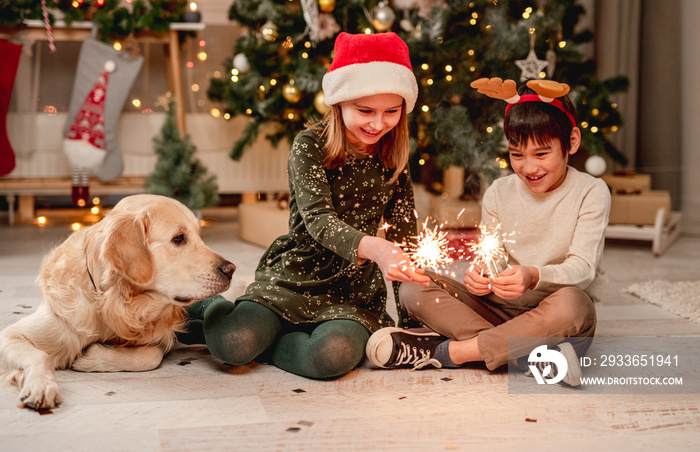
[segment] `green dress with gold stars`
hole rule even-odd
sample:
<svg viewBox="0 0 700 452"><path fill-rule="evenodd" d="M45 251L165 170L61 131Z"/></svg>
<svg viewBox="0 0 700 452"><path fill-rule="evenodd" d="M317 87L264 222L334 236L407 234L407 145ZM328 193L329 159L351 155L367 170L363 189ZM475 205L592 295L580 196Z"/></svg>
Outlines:
<svg viewBox="0 0 700 452"><path fill-rule="evenodd" d="M383 276L377 264L368 260L360 265L356 252L362 236L376 234L382 219L391 225L386 232L386 239L399 243L410 240L417 232L412 185L409 170L405 169L396 182L386 185L395 170L384 168L377 155L360 158L348 156L344 165L330 170L323 167L323 141L318 130L305 130L294 139L288 162L290 200L289 232L275 240L261 258L256 271L255 280L237 301L250 300L263 304L292 323L316 323L334 319L349 319L359 322L371 332L394 324L386 309L387 290ZM400 306L396 296L400 326L408 323L408 316ZM394 283L395 295L399 284Z"/></svg>

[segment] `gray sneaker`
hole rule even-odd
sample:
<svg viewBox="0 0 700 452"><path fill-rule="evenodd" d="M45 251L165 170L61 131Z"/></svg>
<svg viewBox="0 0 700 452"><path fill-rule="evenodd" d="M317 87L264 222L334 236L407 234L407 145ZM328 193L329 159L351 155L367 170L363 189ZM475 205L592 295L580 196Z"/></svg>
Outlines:
<svg viewBox="0 0 700 452"><path fill-rule="evenodd" d="M440 369L443 365L434 358L435 348L446 339L437 333L433 332L421 332L396 328L382 328L371 335L366 347L366 356L374 364L383 368L409 368L413 370L420 369L429 365Z"/></svg>

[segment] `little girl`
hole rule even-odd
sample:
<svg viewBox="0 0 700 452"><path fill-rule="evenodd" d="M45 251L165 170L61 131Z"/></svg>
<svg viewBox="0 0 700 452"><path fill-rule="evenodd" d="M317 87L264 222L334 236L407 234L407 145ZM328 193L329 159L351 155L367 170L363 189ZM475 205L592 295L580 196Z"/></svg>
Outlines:
<svg viewBox="0 0 700 452"><path fill-rule="evenodd" d="M259 357L284 370L307 377L321 379L341 376L356 367L362 359L370 333L394 323L386 310L387 293L384 280L428 284L430 278L408 264L409 259L397 244L417 234L412 185L408 168L409 138L407 115L414 107L418 90L406 44L394 33L352 35L342 32L335 42L334 59L323 79L324 100L332 108L320 122L311 125L294 139L288 163L290 202L289 232L275 240L262 257L256 270L255 280L234 304L218 296L194 305L188 312L191 326L196 327L197 318L203 319L203 331L207 346L213 355L229 364L240 365ZM385 239L376 236L381 221L389 223ZM409 318L399 307L400 326Z"/></svg>

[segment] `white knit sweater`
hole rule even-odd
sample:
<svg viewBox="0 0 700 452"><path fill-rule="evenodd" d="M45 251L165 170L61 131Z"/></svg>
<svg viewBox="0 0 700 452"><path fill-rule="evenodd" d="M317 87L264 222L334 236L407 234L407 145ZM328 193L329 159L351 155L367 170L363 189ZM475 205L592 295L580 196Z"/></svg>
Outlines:
<svg viewBox="0 0 700 452"><path fill-rule="evenodd" d="M566 177L562 184L553 191L540 194L534 193L514 174L495 181L485 192L482 207L482 224L488 225L501 224L501 233L514 235L506 238L504 245L511 265L535 266L539 269L540 279L534 290L528 290L521 298L503 302L510 305L535 306L546 296L563 287L571 286L579 288L588 294L595 303L600 300L606 279L599 267L604 245L604 233L608 223L611 198L608 188L602 180L568 167Z"/></svg>

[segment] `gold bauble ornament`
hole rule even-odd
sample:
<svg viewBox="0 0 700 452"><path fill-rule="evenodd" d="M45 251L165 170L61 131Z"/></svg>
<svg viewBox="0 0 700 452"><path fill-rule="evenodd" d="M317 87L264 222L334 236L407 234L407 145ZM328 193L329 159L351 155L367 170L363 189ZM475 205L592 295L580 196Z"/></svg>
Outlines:
<svg viewBox="0 0 700 452"><path fill-rule="evenodd" d="M318 112L324 115L332 109L332 107L325 104L325 95L323 91L319 91L314 98L314 106Z"/></svg>
<svg viewBox="0 0 700 452"><path fill-rule="evenodd" d="M283 86L283 96L288 102L292 103L296 103L300 101L302 96L302 92L299 88L295 86L294 80L290 80L289 82Z"/></svg>
<svg viewBox="0 0 700 452"><path fill-rule="evenodd" d="M269 42L275 42L279 34L278 27L272 22L268 20L261 28L261 34L263 39Z"/></svg>
<svg viewBox="0 0 700 452"><path fill-rule="evenodd" d="M331 13L335 8L336 4L336 0L320 0L318 1L319 5L319 8L322 12L327 13Z"/></svg>

